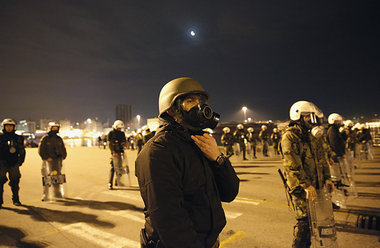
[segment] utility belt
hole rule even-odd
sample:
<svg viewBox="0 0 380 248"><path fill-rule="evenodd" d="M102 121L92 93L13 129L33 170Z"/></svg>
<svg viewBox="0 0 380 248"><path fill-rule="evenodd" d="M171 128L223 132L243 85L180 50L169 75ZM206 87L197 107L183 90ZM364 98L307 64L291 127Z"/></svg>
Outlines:
<svg viewBox="0 0 380 248"><path fill-rule="evenodd" d="M165 248L160 240L155 241L153 240L149 240L146 234L146 231L144 227L140 232L140 238L141 248ZM211 248L219 248L220 244L219 237Z"/></svg>
<svg viewBox="0 0 380 248"><path fill-rule="evenodd" d="M158 240L156 241L148 239L145 228L142 228L140 232L140 238L141 248L164 248L163 243Z"/></svg>

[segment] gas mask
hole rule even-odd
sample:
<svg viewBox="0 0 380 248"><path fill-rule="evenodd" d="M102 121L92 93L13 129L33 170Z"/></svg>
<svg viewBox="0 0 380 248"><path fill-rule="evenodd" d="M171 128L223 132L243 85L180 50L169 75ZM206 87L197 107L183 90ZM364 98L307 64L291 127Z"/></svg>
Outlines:
<svg viewBox="0 0 380 248"><path fill-rule="evenodd" d="M311 129L311 133L314 137L318 138L322 137L324 132L324 128L321 126L316 126Z"/></svg>
<svg viewBox="0 0 380 248"><path fill-rule="evenodd" d="M217 113L213 112L213 111L207 102L207 98L203 96L201 96L198 104L190 109L189 111L186 111L183 106L183 101L180 101L179 108L182 115L182 121L189 125L194 129L197 130L201 130L207 128L209 128L214 129L217 125L221 116Z"/></svg>
<svg viewBox="0 0 380 248"><path fill-rule="evenodd" d="M310 130L319 125L320 123L320 119L315 115L316 114L312 112L310 113L303 113L301 119L301 123L304 127L305 129Z"/></svg>

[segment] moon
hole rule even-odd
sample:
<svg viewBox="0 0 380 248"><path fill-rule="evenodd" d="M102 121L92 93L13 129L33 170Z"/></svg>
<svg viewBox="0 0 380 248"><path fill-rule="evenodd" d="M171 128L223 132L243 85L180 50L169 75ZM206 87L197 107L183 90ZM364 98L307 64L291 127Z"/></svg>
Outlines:
<svg viewBox="0 0 380 248"><path fill-rule="evenodd" d="M196 34L195 31L191 30L190 33L190 34L193 38Z"/></svg>

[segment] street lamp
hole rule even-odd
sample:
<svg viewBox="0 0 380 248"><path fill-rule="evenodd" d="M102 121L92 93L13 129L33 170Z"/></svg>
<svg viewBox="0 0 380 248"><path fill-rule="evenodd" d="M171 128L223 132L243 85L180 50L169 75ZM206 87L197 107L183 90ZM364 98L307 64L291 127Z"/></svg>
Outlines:
<svg viewBox="0 0 380 248"><path fill-rule="evenodd" d="M244 115L244 122L246 119L246 114L247 108L248 107L244 106L242 108Z"/></svg>
<svg viewBox="0 0 380 248"><path fill-rule="evenodd" d="M140 122L141 116L139 115L136 116L138 124L138 128L140 128Z"/></svg>

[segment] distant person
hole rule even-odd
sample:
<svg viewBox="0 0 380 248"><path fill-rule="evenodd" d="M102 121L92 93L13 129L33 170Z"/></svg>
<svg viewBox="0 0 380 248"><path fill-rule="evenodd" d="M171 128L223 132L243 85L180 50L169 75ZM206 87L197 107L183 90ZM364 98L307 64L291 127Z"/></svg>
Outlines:
<svg viewBox="0 0 380 248"><path fill-rule="evenodd" d="M358 141L361 145L362 146L361 151L364 152L365 158L365 159L369 159L372 158L372 155L370 151L370 143L372 139L372 137L369 129L367 128L366 128L365 124L360 124L358 134L357 132Z"/></svg>
<svg viewBox="0 0 380 248"><path fill-rule="evenodd" d="M230 128L228 127L224 127L223 130L224 133L223 134L221 137L221 142L224 147L225 152L227 157L231 157L234 153L233 150L234 138L233 134L230 133Z"/></svg>
<svg viewBox="0 0 380 248"><path fill-rule="evenodd" d="M137 149L139 154L141 150L143 145L144 145L144 138L142 134L142 131L140 130L139 129L135 137Z"/></svg>
<svg viewBox="0 0 380 248"><path fill-rule="evenodd" d="M145 144L154 136L154 132L150 132L152 131L148 128L147 130L146 128L145 135L143 137L143 143Z"/></svg>
<svg viewBox="0 0 380 248"><path fill-rule="evenodd" d="M335 154L333 158L335 163L336 162L342 162L343 158L345 158L346 148L346 140L343 135L340 131L340 128L343 124L343 120L342 116L336 113L334 113L329 115L328 119L329 127L327 133L327 140L332 150Z"/></svg>
<svg viewBox="0 0 380 248"><path fill-rule="evenodd" d="M257 158L256 154L257 148L257 144L260 140L257 133L255 132L253 127L248 127L250 128L247 128L248 133L247 136L247 140L250 145L251 153L252 151L252 156L253 158Z"/></svg>
<svg viewBox="0 0 380 248"><path fill-rule="evenodd" d="M97 140L98 142L98 147L101 148L102 142L102 138L100 135Z"/></svg>
<svg viewBox="0 0 380 248"><path fill-rule="evenodd" d="M3 201L3 197L4 185L8 180L6 176L8 172L10 182L9 183L10 188L11 186L13 204L16 206L20 206L21 204L19 197L19 184L21 176L19 168L24 162L25 158L25 154L24 141L23 137L15 133L16 127L16 123L13 119L7 118L2 121L2 134L0 131L0 208L2 207Z"/></svg>
<svg viewBox="0 0 380 248"><path fill-rule="evenodd" d="M62 138L58 136L60 125L57 123L49 123L49 131L47 135L43 136L40 142L38 152L43 161L43 163L41 171L43 179L43 192L42 201L50 200L53 198L61 198L66 193L63 190L61 185L64 183L62 177L56 175L62 175L62 162L67 156L67 152ZM50 194L49 195L49 190L52 190Z"/></svg>
<svg viewBox="0 0 380 248"><path fill-rule="evenodd" d="M237 196L239 187L239 180L229 160L219 150L214 138L201 130L208 128L214 129L220 116L213 112L208 103L208 95L196 80L189 78L178 78L168 83L162 88L159 99L159 115L161 124L156 134L142 149L137 158L135 163L140 192L144 202L145 226L140 235L142 247L208 248L214 248L219 247L219 235L226 223L226 220L221 201L230 202Z"/></svg>
<svg viewBox="0 0 380 248"><path fill-rule="evenodd" d="M268 155L269 145L269 134L266 125L262 125L261 128L261 130L259 136L261 140L262 146L262 151L264 156L266 157L270 156Z"/></svg>
<svg viewBox="0 0 380 248"><path fill-rule="evenodd" d="M245 143L246 139L246 135L243 124L239 124L238 123L237 128L234 133L235 142L239 144L240 153L241 151L243 154L243 160L247 160L246 155L246 147Z"/></svg>
<svg viewBox="0 0 380 248"><path fill-rule="evenodd" d="M273 144L274 153L275 155L279 155L278 146L279 143L281 139L281 135L276 127L275 129L274 127L273 132L271 135L271 139Z"/></svg>
<svg viewBox="0 0 380 248"><path fill-rule="evenodd" d="M120 120L116 120L113 125L113 130L109 132L108 137L109 142L109 146L111 153L111 161L110 163L111 165L109 177L108 189L111 190L113 189L113 184L114 178L115 172L117 177L116 179L116 183L118 183L121 176L121 169L124 156L124 150L126 146L126 138L125 134L122 130L124 127L124 123Z"/></svg>
<svg viewBox="0 0 380 248"><path fill-rule="evenodd" d="M106 149L107 145L108 138L107 135L104 135L103 140L102 138L103 144L103 149Z"/></svg>

